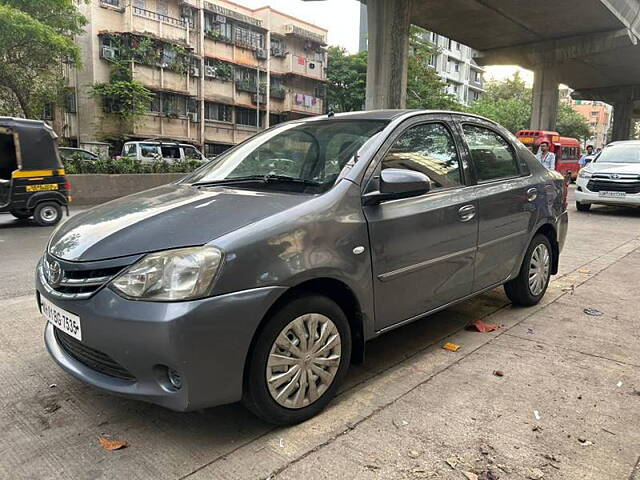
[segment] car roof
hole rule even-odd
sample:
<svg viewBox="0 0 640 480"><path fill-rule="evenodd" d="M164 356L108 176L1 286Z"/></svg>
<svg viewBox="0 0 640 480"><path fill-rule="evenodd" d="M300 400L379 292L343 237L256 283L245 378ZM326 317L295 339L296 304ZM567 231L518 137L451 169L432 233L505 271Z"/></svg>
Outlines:
<svg viewBox="0 0 640 480"><path fill-rule="evenodd" d="M299 122L316 121L325 119L376 120L391 121L403 117L407 117L424 114L449 114L458 116L473 117L495 123L494 121L472 113L447 110L405 109L384 109L380 110L370 110L349 112L330 114L332 113L301 119L293 120L293 122Z"/></svg>

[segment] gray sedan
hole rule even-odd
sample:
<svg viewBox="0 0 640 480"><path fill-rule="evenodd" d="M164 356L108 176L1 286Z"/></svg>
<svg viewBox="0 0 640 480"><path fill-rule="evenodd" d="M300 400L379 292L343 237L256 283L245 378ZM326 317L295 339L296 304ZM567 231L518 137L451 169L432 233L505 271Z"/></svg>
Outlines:
<svg viewBox="0 0 640 480"><path fill-rule="evenodd" d="M502 284L515 305L534 305L544 296L551 275L557 272L560 252L567 232L567 190L562 176L547 170L504 128L483 118L451 112L427 111L376 111L323 116L278 125L229 150L181 181L114 201L72 217L55 231L37 268L38 305L48 321L44 340L53 359L67 372L100 389L185 412L240 400L259 417L276 424L298 423L320 412L331 401L351 362L364 362L366 341Z"/></svg>

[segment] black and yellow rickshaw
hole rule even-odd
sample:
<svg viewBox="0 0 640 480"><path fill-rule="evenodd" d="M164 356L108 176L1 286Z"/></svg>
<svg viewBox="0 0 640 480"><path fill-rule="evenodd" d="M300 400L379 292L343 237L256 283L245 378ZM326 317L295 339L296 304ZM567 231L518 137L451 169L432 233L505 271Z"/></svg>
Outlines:
<svg viewBox="0 0 640 480"><path fill-rule="evenodd" d="M56 142L57 136L50 126L41 121L4 117L0 117L0 212L7 212L20 219L26 219L33 216L35 222L42 226L52 226L60 221L65 210L68 216L69 187L60 158Z"/></svg>

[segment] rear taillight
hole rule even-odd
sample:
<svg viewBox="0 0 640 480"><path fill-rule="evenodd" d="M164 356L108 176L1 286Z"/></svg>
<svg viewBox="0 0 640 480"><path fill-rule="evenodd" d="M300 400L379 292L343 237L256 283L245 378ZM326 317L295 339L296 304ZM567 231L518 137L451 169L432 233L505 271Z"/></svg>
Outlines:
<svg viewBox="0 0 640 480"><path fill-rule="evenodd" d="M65 190L66 188L67 192L70 192L71 190L71 186L69 181L67 180L65 184Z"/></svg>

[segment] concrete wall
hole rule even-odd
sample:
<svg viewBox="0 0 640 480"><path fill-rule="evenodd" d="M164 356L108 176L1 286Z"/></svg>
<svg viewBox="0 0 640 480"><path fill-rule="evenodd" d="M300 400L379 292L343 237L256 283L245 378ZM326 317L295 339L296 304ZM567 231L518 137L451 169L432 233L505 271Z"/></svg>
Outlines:
<svg viewBox="0 0 640 480"><path fill-rule="evenodd" d="M187 174L81 174L79 175L68 175L67 177L71 185L72 205L85 205L98 204L128 195L166 184L184 177Z"/></svg>

